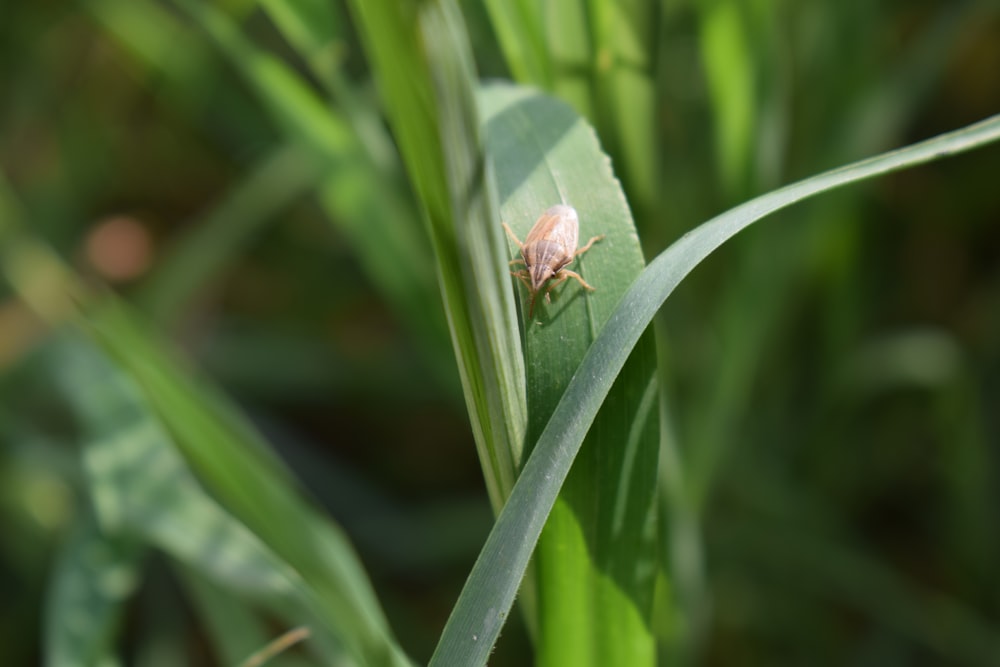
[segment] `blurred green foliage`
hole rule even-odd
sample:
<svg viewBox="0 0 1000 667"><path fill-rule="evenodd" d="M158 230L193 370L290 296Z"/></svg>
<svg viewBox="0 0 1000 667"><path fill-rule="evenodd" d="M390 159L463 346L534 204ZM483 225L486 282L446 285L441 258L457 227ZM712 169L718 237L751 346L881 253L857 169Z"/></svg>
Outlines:
<svg viewBox="0 0 1000 667"><path fill-rule="evenodd" d="M171 436L185 443L184 426L261 447L248 464L268 471L268 486L214 499L246 524L278 529L254 501L277 496L333 544L338 530L293 499L298 484L343 527L362 560L400 647L425 662L491 521L436 281L431 244L383 117L407 109L383 109L346 6L314 0L209 3L120 0L12 3L0 22L0 261L7 281L0 286L0 640L2 664L34 664L41 659L43 607L96 530L83 446L101 440L72 406L114 386L122 415L174 413ZM689 532L672 524L674 577L661 577L656 625L662 660L714 664L994 664L1000 649L1000 538L1000 199L995 192L1000 156L996 146L806 203L742 234L686 280L661 313L668 423L677 442ZM1000 12L991 2L568 2L463 3L479 72L532 84L561 96L594 125L629 198L646 256L653 257L684 232L739 201L812 173L972 122L1000 110ZM336 601L289 593L256 619L231 600L262 583L233 581L225 594L127 543L101 557L121 575L110 589L76 590L79 595L125 594L124 664L229 664L310 613L337 619ZM174 396L155 357L100 357L57 334L65 309L41 296L28 309L21 280L43 283L56 260L120 295L214 385L237 403L274 451L245 434L243 418L200 422L205 405L237 412L199 383ZM380 651L378 611L344 648L335 637L317 638L322 656ZM522 664L529 652L521 625L510 622L491 664ZM312 593L334 577L299 544L284 557L312 576ZM141 400L117 383L126 367L148 382ZM116 624L95 612L90 642Z"/></svg>

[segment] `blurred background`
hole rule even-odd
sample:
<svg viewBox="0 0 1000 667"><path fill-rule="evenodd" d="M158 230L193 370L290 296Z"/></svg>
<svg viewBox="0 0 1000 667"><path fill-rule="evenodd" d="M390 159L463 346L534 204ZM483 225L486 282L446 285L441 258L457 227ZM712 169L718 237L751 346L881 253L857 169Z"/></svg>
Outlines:
<svg viewBox="0 0 1000 667"><path fill-rule="evenodd" d="M187 362L239 405L313 496L349 532L404 649L425 662L492 521L418 212L381 117L377 93L345 7L302 0L330 38L312 45L281 15L282 2L115 0L7 4L0 25L0 241L11 229L55 251L88 284L106 284L136 308ZM657 620L666 647L680 634L693 635L695 663L711 665L842 664L873 665L998 664L1000 656L1000 315L1000 147L989 148L816 198L755 225L706 261L673 295L663 310L671 414L702 536L699 618L675 618L666 605ZM1000 110L1000 9L992 2L756 1L651 3L639 64L648 74L640 150L618 116L555 84L554 89L593 121L628 192L647 259L688 230L745 199L808 175L974 122ZM54 327L19 299L18 276L42 280L8 244L0 258L0 586L0 663L25 666L40 661L43 606L53 561L85 501L77 434L56 386L51 344ZM163 556L149 558L123 634L131 664L216 664ZM512 78L487 7L468 1L462 6L482 76ZM527 638L517 622L508 624L492 664L524 664ZM337 154L337 177L302 144L314 120ZM407 267L380 261L379 248L402 243Z"/></svg>

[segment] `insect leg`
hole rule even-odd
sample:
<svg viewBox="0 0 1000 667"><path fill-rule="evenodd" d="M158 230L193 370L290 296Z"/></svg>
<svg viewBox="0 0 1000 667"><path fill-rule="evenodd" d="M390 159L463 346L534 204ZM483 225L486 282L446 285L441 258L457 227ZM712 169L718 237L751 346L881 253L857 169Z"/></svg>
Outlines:
<svg viewBox="0 0 1000 667"><path fill-rule="evenodd" d="M523 248L523 245L510 228L505 222L502 222L502 225L509 236L520 248Z"/></svg>
<svg viewBox="0 0 1000 667"><path fill-rule="evenodd" d="M586 245L575 251L574 257L578 256L589 250L592 245L596 242L598 242L604 238L604 235L600 235L591 238Z"/></svg>
<svg viewBox="0 0 1000 667"><path fill-rule="evenodd" d="M526 270L522 270L517 272L510 272L510 275L519 279L529 290L529 292L531 288L530 275Z"/></svg>
<svg viewBox="0 0 1000 667"><path fill-rule="evenodd" d="M593 291L596 289L587 283L578 273L567 269L563 269L558 272L559 280L554 284L558 284L560 283L568 278L573 278L577 280L583 288L589 291Z"/></svg>
<svg viewBox="0 0 1000 667"><path fill-rule="evenodd" d="M550 294L552 290L566 280L568 277L565 270L560 270L554 274L542 291L546 303L551 303L551 298Z"/></svg>

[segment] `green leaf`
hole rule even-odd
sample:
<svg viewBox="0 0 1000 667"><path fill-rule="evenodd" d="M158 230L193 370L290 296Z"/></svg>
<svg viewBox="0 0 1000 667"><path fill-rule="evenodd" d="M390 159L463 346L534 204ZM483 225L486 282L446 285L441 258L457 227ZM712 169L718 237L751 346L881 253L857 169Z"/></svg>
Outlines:
<svg viewBox="0 0 1000 667"><path fill-rule="evenodd" d="M562 491L536 553L539 610L536 637L539 665L653 664L653 641L649 627L655 559L652 526L657 454L653 340L648 336L639 346L608 399ZM512 281L521 299L529 419L527 443L537 441L578 365L617 302L645 265L625 198L592 129L565 104L527 89L508 86L489 86L481 94L489 153L494 163L504 216L522 241L538 215L556 202L574 205L580 217L580 247L599 234L604 236L570 266L596 289L588 294L572 279L555 290L551 304L536 302L533 319L528 317L529 294L519 280ZM519 257L519 247L510 243L510 256Z"/></svg>
<svg viewBox="0 0 1000 667"><path fill-rule="evenodd" d="M499 223L492 211L491 181L486 180L470 93L469 61L463 35L450 3L426 3L410 15L367 1L356 6L380 76L387 107L417 190L427 209L481 457L494 498L506 496L508 463L498 458L507 433L515 464L520 455L520 386L513 384L523 363L510 330L511 281L505 269L512 251L498 242ZM651 508L655 475L655 419L650 419L652 360L638 355L634 373L628 373L593 446L594 460L585 462L566 497L565 514L555 521L538 563L543 579L536 608L529 588L527 615L538 620L541 662L570 659L578 664L639 664L652 661L652 638L648 629L653 571ZM525 363L534 365L527 377L531 429L539 434L576 365L620 295L642 267L642 256L623 196L594 137L567 106L513 89L497 89L498 97L484 96L487 107L495 101L495 127L487 127L490 156L505 203L504 216L522 228L554 202L572 202L585 212L584 234L608 233L592 260L601 286L593 298L575 298L567 285L565 302L538 309L549 314L539 329L525 321ZM636 414L645 397L647 409L641 417ZM579 590L586 590L589 600L581 605ZM452 665L447 654L434 659ZM590 643L572 639L588 635ZM543 116L551 121L533 126Z"/></svg>
<svg viewBox="0 0 1000 667"><path fill-rule="evenodd" d="M651 262L624 295L580 365L529 458L470 575L439 642L432 664L484 664L509 612L518 587L548 515L580 447L615 379L656 312L684 277L708 255L735 234L763 217L808 197L851 183L969 150L1000 139L1000 116L995 116L964 129L815 176L748 201L690 231Z"/></svg>

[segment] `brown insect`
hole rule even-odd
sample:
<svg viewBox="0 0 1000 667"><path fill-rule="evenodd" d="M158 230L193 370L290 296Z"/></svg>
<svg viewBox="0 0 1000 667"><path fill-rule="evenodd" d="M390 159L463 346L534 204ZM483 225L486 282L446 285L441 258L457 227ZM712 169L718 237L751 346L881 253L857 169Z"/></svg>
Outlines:
<svg viewBox="0 0 1000 667"><path fill-rule="evenodd" d="M529 232L523 244L504 222L503 226L509 236L520 248L521 258L510 261L510 265L523 264L526 269L510 273L525 284L531 295L529 318L533 316L534 303L540 291L549 303L549 292L568 278L575 278L585 290L594 291L594 287L590 285L577 273L566 268L576 257L584 253L596 242L603 239L603 235L592 237L583 248L577 249L579 230L579 219L575 209L566 205L555 205L546 210L538 219Z"/></svg>

